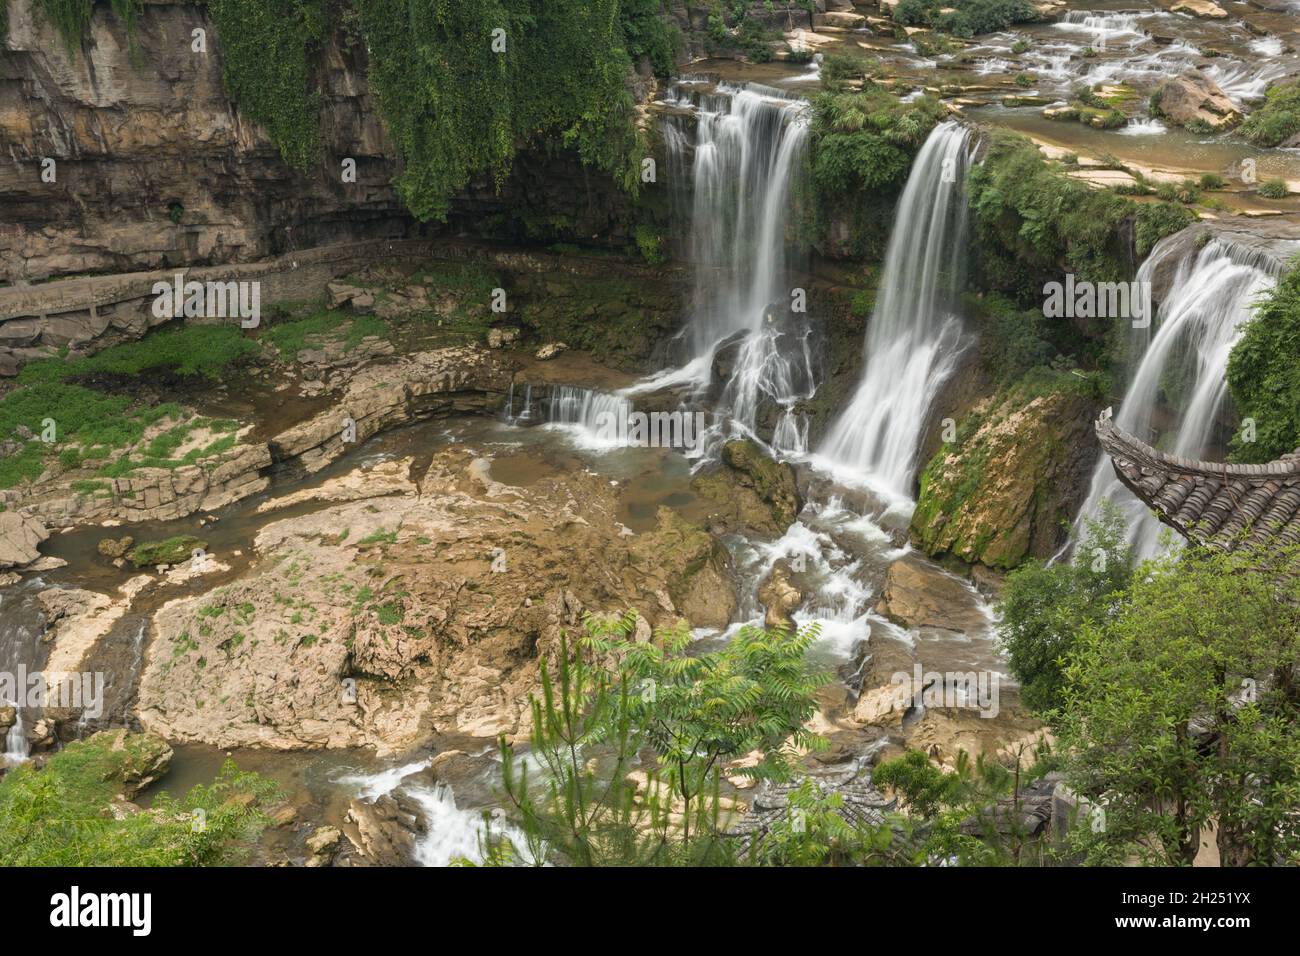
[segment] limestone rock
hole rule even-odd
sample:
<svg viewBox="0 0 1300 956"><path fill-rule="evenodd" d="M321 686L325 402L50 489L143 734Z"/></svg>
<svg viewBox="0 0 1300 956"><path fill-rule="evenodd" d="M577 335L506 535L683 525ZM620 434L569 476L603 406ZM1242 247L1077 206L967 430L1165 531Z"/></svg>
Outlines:
<svg viewBox="0 0 1300 956"><path fill-rule="evenodd" d="M765 609L764 627L770 628L783 627L791 631L796 628L791 614L803 603L803 594L790 579L790 569L788 563L783 559L777 561L769 575L760 585L757 591L757 598Z"/></svg>
<svg viewBox="0 0 1300 956"><path fill-rule="evenodd" d="M42 521L11 511L0 512L0 569L25 566L37 560L40 556L38 546L49 538L49 533Z"/></svg>
<svg viewBox="0 0 1300 956"><path fill-rule="evenodd" d="M1178 0L1169 8L1172 13L1186 13L1199 18L1220 20L1228 18L1228 12L1212 0Z"/></svg>
<svg viewBox="0 0 1300 956"><path fill-rule="evenodd" d="M803 505L792 466L775 461L756 443L747 439L737 439L725 443L720 467L699 476L692 483L692 487L702 496L715 503L719 509L715 516L718 526L729 530L742 529L778 537L793 523Z"/></svg>
<svg viewBox="0 0 1300 956"><path fill-rule="evenodd" d="M176 740L283 749L372 746L387 754L421 744L432 730L490 738L527 732L529 695L536 691L540 661L556 653L562 633L579 634L584 614L635 610L656 628L685 619L693 626L724 626L737 602L723 547L714 537L665 508L655 529L630 537L622 534L620 491L602 477L577 470L497 493L481 479L481 451L461 444L437 451L416 495L349 501L267 524L257 535L254 564L234 580L211 592L173 600L154 613L155 636L147 648L137 702L142 726Z"/></svg>
<svg viewBox="0 0 1300 956"><path fill-rule="evenodd" d="M987 626L987 621L976 605L970 592L964 584L945 572L912 555L908 555L890 564L877 612L906 627L933 627L963 633L981 630Z"/></svg>
<svg viewBox="0 0 1300 956"><path fill-rule="evenodd" d="M427 822L418 803L402 792L380 796L372 802L359 799L353 801L347 813L348 822L356 829L348 835L365 861L373 866L410 866L416 863L416 840L427 831Z"/></svg>
<svg viewBox="0 0 1300 956"><path fill-rule="evenodd" d="M551 359L562 352L568 349L568 345L559 341L554 343L548 343L539 348L535 355L536 358L543 361Z"/></svg>
<svg viewBox="0 0 1300 956"><path fill-rule="evenodd" d="M1205 128L1216 131L1228 129L1238 124L1242 118L1241 113L1214 81L1196 71L1189 71L1181 76L1166 82L1157 91L1157 107L1161 116L1178 125Z"/></svg>

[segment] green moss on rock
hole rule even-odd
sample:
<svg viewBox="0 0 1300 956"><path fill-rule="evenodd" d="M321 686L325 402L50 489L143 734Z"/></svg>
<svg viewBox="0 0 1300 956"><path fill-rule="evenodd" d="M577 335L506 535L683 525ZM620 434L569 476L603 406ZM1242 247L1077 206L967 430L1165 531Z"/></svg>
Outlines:
<svg viewBox="0 0 1300 956"><path fill-rule="evenodd" d="M1013 568L1029 557L1047 557L1056 550L1085 486L1097 449L1091 426L1098 404L1092 395L1068 381L1073 376L1055 376L1050 381L1036 374L985 400L959 425L955 442L944 445L924 469L910 531L914 543L932 557L954 556L965 562L1003 569Z"/></svg>

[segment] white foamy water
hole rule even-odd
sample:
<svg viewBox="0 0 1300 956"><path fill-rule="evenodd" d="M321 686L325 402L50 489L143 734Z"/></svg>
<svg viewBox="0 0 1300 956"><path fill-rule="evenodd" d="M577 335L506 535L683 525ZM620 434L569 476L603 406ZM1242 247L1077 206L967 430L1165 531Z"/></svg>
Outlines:
<svg viewBox="0 0 1300 956"><path fill-rule="evenodd" d="M1142 119L1132 119L1122 128L1118 131L1119 135L1132 136L1145 136L1160 135L1167 132L1167 127L1160 120L1153 118L1146 118Z"/></svg>
<svg viewBox="0 0 1300 956"><path fill-rule="evenodd" d="M371 802L400 790L421 808L426 830L415 838L415 861L423 866L438 867L447 866L461 858L477 863L482 863L481 842L485 829L482 811L458 808L452 789L444 784L406 783L407 778L428 768L431 762L430 758L371 773L344 774L338 777L336 782L355 789L358 797ZM508 838L521 853L526 853L523 835L517 828L496 821L492 828L493 836Z"/></svg>
<svg viewBox="0 0 1300 956"><path fill-rule="evenodd" d="M1258 65L1248 65L1235 60L1227 63L1216 62L1204 68L1205 75L1215 82L1237 106L1263 99L1269 84L1287 74L1285 66L1277 62L1268 62Z"/></svg>
<svg viewBox="0 0 1300 956"><path fill-rule="evenodd" d="M1249 45L1251 51L1261 56L1273 57L1280 56L1283 51L1283 45L1282 41L1279 37L1271 36L1253 39Z"/></svg>

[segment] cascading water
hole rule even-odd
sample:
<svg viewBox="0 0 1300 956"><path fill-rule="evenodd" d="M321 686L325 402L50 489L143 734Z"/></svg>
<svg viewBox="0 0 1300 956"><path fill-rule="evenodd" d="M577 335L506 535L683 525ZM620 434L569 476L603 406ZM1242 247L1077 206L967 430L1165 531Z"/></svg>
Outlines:
<svg viewBox="0 0 1300 956"><path fill-rule="evenodd" d="M619 395L575 386L552 386L544 402L547 408L546 423L570 429L579 435L584 443L617 444L611 437L616 423L627 422L633 410L633 403ZM601 435L607 436L602 442Z"/></svg>
<svg viewBox="0 0 1300 956"><path fill-rule="evenodd" d="M1133 345L1133 355L1141 356L1114 421L1120 428L1173 454L1202 459L1212 447L1227 393L1226 372L1229 355L1258 295L1275 283L1280 267L1275 259L1213 238L1198 251L1186 252L1184 242L1174 235L1157 245L1138 273L1138 282L1146 282L1174 256L1181 256L1170 293L1160 307L1154 337L1147 329ZM1109 457L1103 453L1095 469L1088 497L1079 516L1096 518L1105 499L1113 502L1124 516L1129 544L1139 561L1157 553L1163 525L1115 476ZM1163 405L1178 411L1175 424L1157 434L1156 417ZM1183 383L1177 396L1165 394L1171 383Z"/></svg>
<svg viewBox="0 0 1300 956"><path fill-rule="evenodd" d="M665 136L675 183L689 189L690 232L685 253L695 266L693 305L686 332L689 362L651 377L623 393L628 395L682 387L699 396L710 386L715 356L723 342L740 337L729 375L716 404L719 415L748 433L753 430L762 406L769 401L789 417L791 405L813 392L813 364L806 327L796 327L785 240L793 181L805 149L808 124L808 102L776 89L753 84L742 87L720 85L715 92L699 91L703 81L687 78L675 86L666 101L691 115L674 114L665 118ZM796 420L779 426L785 441L793 447L806 427Z"/></svg>
<svg viewBox="0 0 1300 956"><path fill-rule="evenodd" d="M900 202L887 251L880 294L868 326L865 369L856 396L832 427L819 452L837 467L850 469L890 495L910 496L921 436L931 407L963 347L961 321L955 310L960 287L965 249L966 207L964 185L971 135L967 128L950 120L933 130L917 157Z"/></svg>

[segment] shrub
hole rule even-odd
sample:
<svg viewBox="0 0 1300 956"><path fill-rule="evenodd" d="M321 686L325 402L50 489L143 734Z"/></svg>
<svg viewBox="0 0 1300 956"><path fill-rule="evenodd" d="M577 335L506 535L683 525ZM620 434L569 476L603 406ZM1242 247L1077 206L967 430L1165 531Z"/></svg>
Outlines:
<svg viewBox="0 0 1300 956"><path fill-rule="evenodd" d="M1197 221L1197 215L1183 205L1167 202L1143 203L1138 210L1135 222L1135 245L1138 256L1146 256L1161 239L1178 232Z"/></svg>
<svg viewBox="0 0 1300 956"><path fill-rule="evenodd" d="M1271 199L1279 199L1286 198L1289 194L1289 189L1286 181L1280 177L1262 181L1257 188L1257 194L1261 197Z"/></svg>
<svg viewBox="0 0 1300 956"><path fill-rule="evenodd" d="M1277 85L1267 91L1265 103L1246 117L1238 130L1246 139L1258 146L1275 147L1300 133L1300 81L1293 81Z"/></svg>
<svg viewBox="0 0 1300 956"><path fill-rule="evenodd" d="M1300 352L1300 266L1298 262L1287 272L1275 288L1256 305L1253 317L1246 323L1229 359L1227 378L1234 404L1242 416L1253 420L1255 427L1254 441L1246 442L1240 429L1231 442L1236 460L1251 463L1267 462L1300 447L1300 368L1293 358Z"/></svg>
<svg viewBox="0 0 1300 956"><path fill-rule="evenodd" d="M228 759L211 785L194 787L179 800L166 793L158 794L149 810L116 819L106 808L121 787L123 771L149 741L123 732L104 732L71 744L49 758L42 770L28 763L11 770L0 780L0 866L176 866L240 864L247 849L268 822L263 808L279 796L275 784L253 773L243 773ZM203 813L204 827L195 828L196 810Z"/></svg>
<svg viewBox="0 0 1300 956"><path fill-rule="evenodd" d="M144 542L136 546L127 554L127 558L137 567L151 567L159 565L173 565L189 560L196 549L206 549L207 543L191 535L179 535L164 540Z"/></svg>
<svg viewBox="0 0 1300 956"><path fill-rule="evenodd" d="M976 241L974 246L981 268L976 271L987 287L1013 293L1025 301L1037 299L1044 283L1067 271L1091 281L1120 281L1128 278L1127 255L1121 244L1119 227L1134 211L1134 203L1110 192L1095 190L1069 177L1043 157L1036 145L1022 136L1005 131L991 132L984 162L970 169L968 194Z"/></svg>

